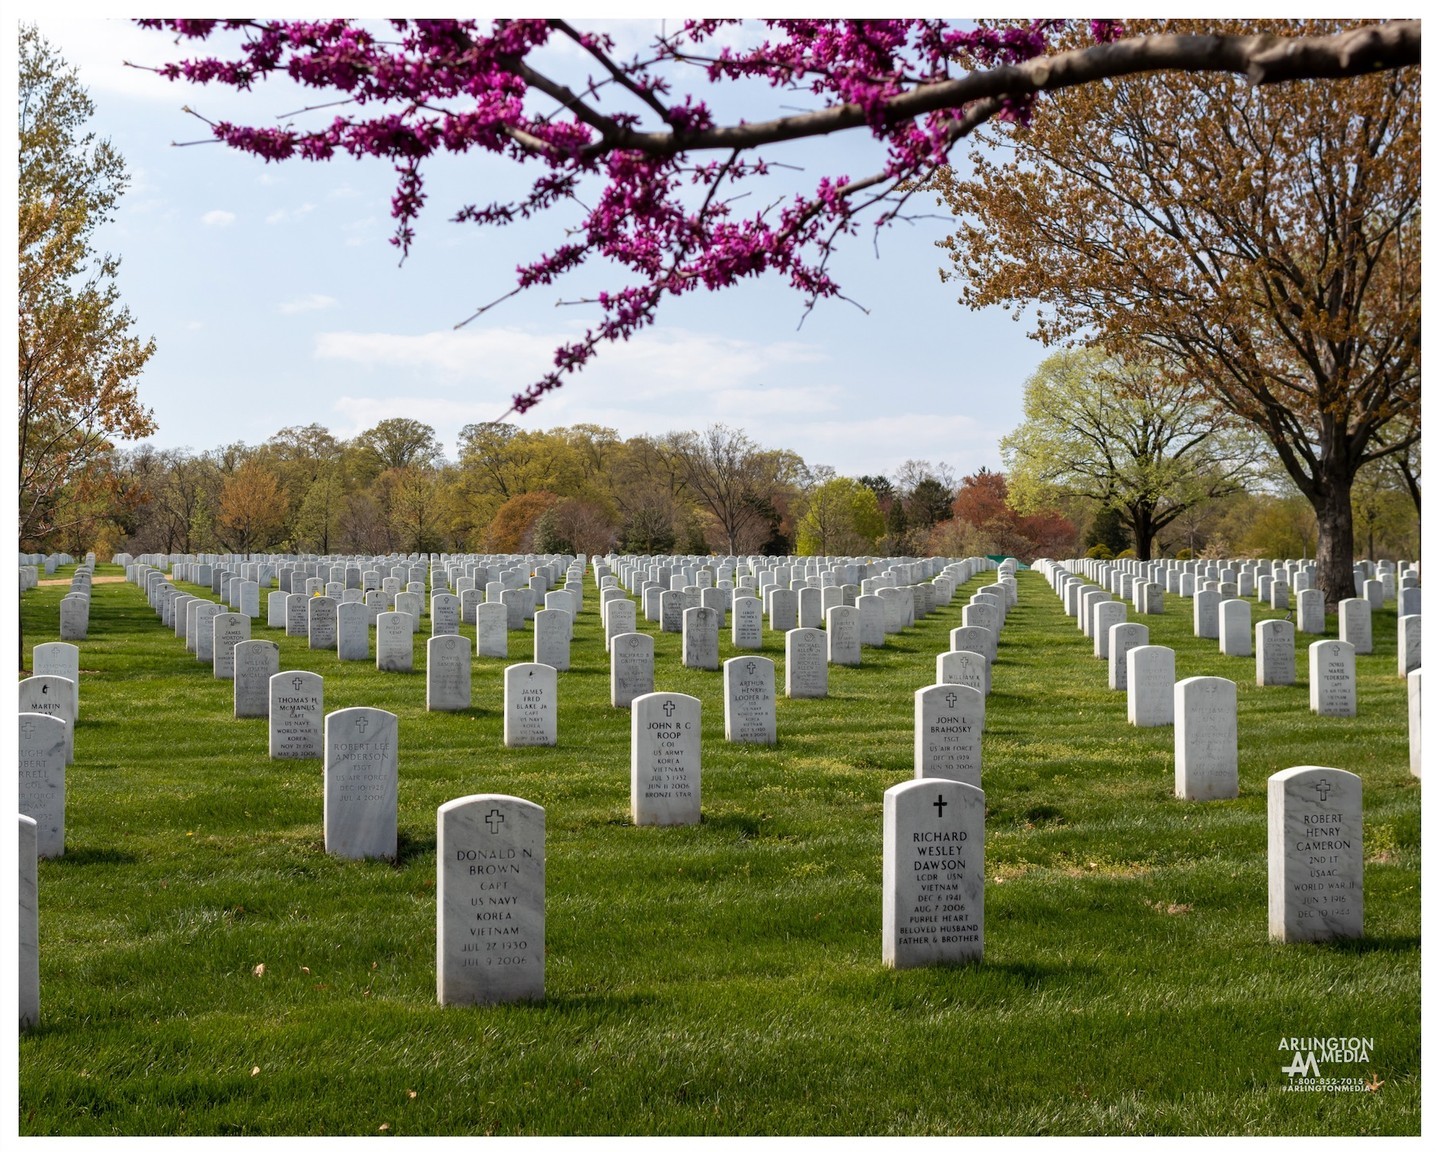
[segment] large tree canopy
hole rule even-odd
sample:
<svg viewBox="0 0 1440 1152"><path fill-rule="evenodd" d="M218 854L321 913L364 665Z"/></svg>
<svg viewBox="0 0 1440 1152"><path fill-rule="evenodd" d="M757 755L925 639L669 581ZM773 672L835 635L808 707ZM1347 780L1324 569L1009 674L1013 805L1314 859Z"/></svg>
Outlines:
<svg viewBox="0 0 1440 1152"><path fill-rule="evenodd" d="M1138 557L1149 560L1156 536L1192 506L1240 492L1257 480L1258 445L1243 422L1208 396L1202 385L1185 373L1155 362L1129 363L1089 349L1073 349L1048 356L1025 385L1024 422L1000 441L1007 472L1010 502L1020 512L1034 512L1064 497L1081 497L1117 512L1134 537Z"/></svg>
<svg viewBox="0 0 1440 1152"><path fill-rule="evenodd" d="M34 547L93 518L85 490L108 483L113 439L139 439L154 430L151 414L140 404L135 381L156 346L132 335L133 318L121 302L116 282L120 259L94 250L94 232L112 216L128 181L122 156L87 127L95 109L75 72L31 26L19 30L18 125L18 455L19 535L21 547Z"/></svg>
<svg viewBox="0 0 1440 1152"><path fill-rule="evenodd" d="M1037 335L1048 342L1093 337L1120 356L1175 361L1212 396L1267 436L1291 480L1314 506L1319 526L1319 582L1329 604L1354 593L1351 489L1357 472L1371 460L1403 452L1418 440L1420 381L1420 99L1418 76L1394 72L1339 83L1252 88L1224 74L1119 81L1064 93L1025 131L1000 133L1014 151L975 150L973 179L941 175L939 185L963 223L948 243L966 304L1040 305ZM1197 24L1145 25L1148 32L1194 32ZM1340 34L1333 26L1308 26L1311 35Z"/></svg>
<svg viewBox="0 0 1440 1152"><path fill-rule="evenodd" d="M399 246L408 247L425 197L422 167L436 153L488 152L537 170L528 194L515 201L460 206L455 219L493 227L544 213L555 217L557 244L519 269L511 294L559 279L597 257L619 266L624 280L591 300L600 317L581 340L556 350L554 370L513 398L514 411L524 411L588 361L602 342L628 338L652 323L664 296L728 286L768 271L781 275L811 303L841 293L826 267L837 240L866 224L881 227L905 216L908 200L962 138L995 116L1025 122L1037 94L1160 69L1234 73L1256 85L1310 77L1352 76L1419 63L1419 21L1401 21L1320 37L1212 34L1130 37L1111 21L1091 22L1079 48L1053 47L1075 25L1054 19L975 29L937 20L776 20L754 25L712 20L688 21L627 60L608 36L579 30L562 20L524 19L481 24L463 20L392 21L390 36L350 21L154 20L141 23L192 39L215 38L218 54L161 67L165 77L248 88L276 73L318 90L314 124L256 127L215 121L214 138L269 160L377 155L394 163L399 177L393 204ZM765 147L852 129L869 131L884 149L872 175L825 175L808 194L772 196L764 178L787 152ZM771 119L722 118L715 103L730 86L748 93L769 86L809 109ZM323 118L339 102L347 111Z"/></svg>

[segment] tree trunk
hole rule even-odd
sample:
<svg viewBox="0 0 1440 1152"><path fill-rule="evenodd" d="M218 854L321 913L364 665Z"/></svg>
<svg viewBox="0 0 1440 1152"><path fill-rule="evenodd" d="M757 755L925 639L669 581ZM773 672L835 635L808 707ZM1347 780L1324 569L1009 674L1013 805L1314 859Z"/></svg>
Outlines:
<svg viewBox="0 0 1440 1152"><path fill-rule="evenodd" d="M1327 612L1337 612L1339 600L1355 597L1354 573L1354 539L1351 494L1353 476L1345 473L1343 468L1325 468L1320 480L1308 495L1316 514L1318 529L1317 564L1318 586L1324 595Z"/></svg>

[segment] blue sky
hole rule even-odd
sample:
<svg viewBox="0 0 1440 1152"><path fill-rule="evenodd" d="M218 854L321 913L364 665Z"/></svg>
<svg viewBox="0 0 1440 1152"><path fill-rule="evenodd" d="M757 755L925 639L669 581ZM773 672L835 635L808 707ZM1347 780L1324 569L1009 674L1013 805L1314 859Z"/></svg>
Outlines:
<svg viewBox="0 0 1440 1152"><path fill-rule="evenodd" d="M117 146L129 165L132 186L99 242L124 258L119 283L140 332L158 343L140 388L159 425L153 444L201 451L238 440L257 445L283 426L319 423L346 438L390 416L409 416L434 426L451 457L460 427L503 414L512 394L545 372L553 347L582 331L593 313L555 304L601 286L598 277L517 297L459 331L453 326L513 285L513 268L559 241L554 221L509 235L448 222L460 205L500 198L517 188L512 171L487 158L463 157L429 167L427 205L411 255L402 265L389 241L392 172L382 161L266 164L215 145L171 146L207 137L206 126L180 109L186 103L208 118L265 124L316 99L275 85L251 95L171 83L122 62L153 64L201 51L120 21L69 15L67 5L25 3L20 9L78 70L96 105L93 127ZM959 475L1000 464L996 441L1020 421L1022 385L1046 353L1007 313L969 311L956 303L958 289L939 280L945 219L892 228L874 245L868 235L853 239L833 266L843 288L869 315L844 302L823 302L798 329L804 301L774 279L664 302L658 326L624 346L607 347L585 372L516 423L533 429L585 422L613 427L625 436L707 426L717 420L849 475L891 471L910 458L947 462ZM880 152L868 137L848 136L773 153L805 170L788 178L811 187L822 174L860 176L878 169ZM637 43L657 22L610 23L621 40ZM775 104L756 103L739 114L775 115Z"/></svg>

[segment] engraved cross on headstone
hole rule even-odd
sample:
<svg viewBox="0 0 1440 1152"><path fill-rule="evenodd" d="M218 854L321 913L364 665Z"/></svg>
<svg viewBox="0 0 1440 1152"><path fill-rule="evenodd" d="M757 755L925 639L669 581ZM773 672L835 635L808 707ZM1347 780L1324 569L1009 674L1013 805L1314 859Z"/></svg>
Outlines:
<svg viewBox="0 0 1440 1152"><path fill-rule="evenodd" d="M362 736L365 732L369 722L368 717L364 716L356 717L356 723L358 731Z"/></svg>
<svg viewBox="0 0 1440 1152"><path fill-rule="evenodd" d="M674 701L667 701L662 708L668 719L668 717L672 716L676 706Z"/></svg>
<svg viewBox="0 0 1440 1152"><path fill-rule="evenodd" d="M937 807L937 815L939 818L943 818L943 810L947 803L942 796L938 796L933 806Z"/></svg>
<svg viewBox="0 0 1440 1152"><path fill-rule="evenodd" d="M491 834L498 834L500 831L500 825L504 824L505 818L498 808L493 810L485 817L485 821L489 827Z"/></svg>
<svg viewBox="0 0 1440 1152"><path fill-rule="evenodd" d="M957 695L953 692L951 692L946 695L945 699L948 707L953 708L956 706L957 700Z"/></svg>
<svg viewBox="0 0 1440 1152"><path fill-rule="evenodd" d="M1327 800L1328 794L1332 787L1331 783L1327 780L1322 780L1316 782L1313 786L1317 792L1322 803Z"/></svg>

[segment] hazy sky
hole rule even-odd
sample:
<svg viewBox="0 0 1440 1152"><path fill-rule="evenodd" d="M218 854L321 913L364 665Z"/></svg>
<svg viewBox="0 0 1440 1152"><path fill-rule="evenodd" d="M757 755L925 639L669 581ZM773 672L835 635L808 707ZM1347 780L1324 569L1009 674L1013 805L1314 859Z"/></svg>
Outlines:
<svg viewBox="0 0 1440 1152"><path fill-rule="evenodd" d="M140 387L159 424L154 444L200 451L235 441L258 444L286 425L319 423L346 438L390 416L409 416L434 426L451 458L461 426L501 415L512 394L545 372L553 348L593 324L594 312L555 303L625 283L617 274L530 292L457 331L454 324L513 286L513 269L561 241L556 221L498 234L448 220L462 204L505 198L519 187L501 162L469 155L431 166L417 243L403 266L390 243L392 170L382 161L266 164L211 143L175 148L172 143L207 139L207 126L181 109L187 103L207 119L266 124L317 99L272 84L253 95L172 83L122 62L153 64L204 52L118 20L76 17L70 5L21 2L20 9L79 72L97 107L92 127L115 144L127 161L132 185L99 243L124 258L118 283L141 333L157 342ZM1002 311L974 313L956 304L957 286L940 284L938 240L950 225L938 216L880 234L854 237L833 267L846 293L870 313L843 302L823 302L798 329L804 302L775 278L663 302L658 326L626 345L607 347L581 375L516 423L540 429L586 421L615 428L623 436L695 428L719 421L849 475L893 471L907 458L945 461L960 475L1000 464L996 440L1020 421L1022 385L1047 352ZM868 137L851 135L770 153L805 170L782 178L811 188L822 174L858 176L878 170L881 152ZM607 22L622 42L640 45L656 21ZM768 94L738 115L773 115L800 98ZM928 198L919 210L940 214Z"/></svg>

